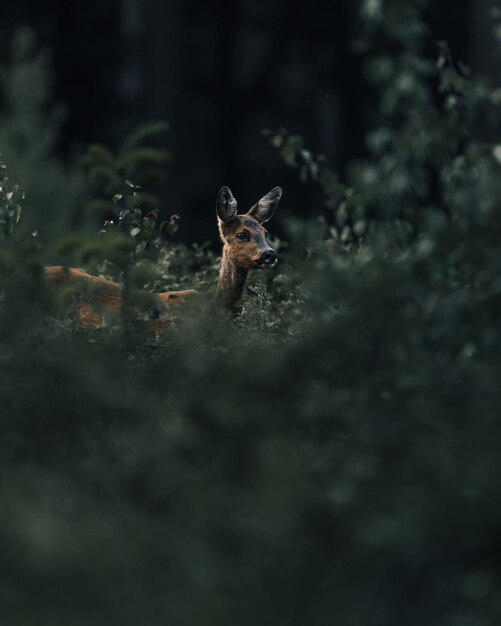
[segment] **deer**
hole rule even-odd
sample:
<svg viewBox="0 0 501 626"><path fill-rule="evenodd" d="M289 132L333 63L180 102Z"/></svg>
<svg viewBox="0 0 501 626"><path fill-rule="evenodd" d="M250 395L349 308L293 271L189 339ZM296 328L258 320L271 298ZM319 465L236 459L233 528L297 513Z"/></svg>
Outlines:
<svg viewBox="0 0 501 626"><path fill-rule="evenodd" d="M239 214L236 200L228 186L223 186L219 192L216 204L216 211L219 234L223 245L220 270L216 287L216 300L232 314L239 315L243 309L239 306L250 271L269 269L275 266L278 261L277 253L266 240L266 230L263 225L273 217L282 195L282 190L279 186L274 188L257 202L245 213ZM104 325L109 314L120 312L124 305L123 287L117 283L87 273L81 269L61 266L49 266L44 269L49 282L55 285L69 285L77 291L82 287L82 291L76 304L76 313L82 324L87 327L98 327ZM153 294L154 306L148 320L157 328L161 313L172 313L197 296L198 291L191 290L170 291ZM88 286L92 292L94 298L85 298L85 292Z"/></svg>

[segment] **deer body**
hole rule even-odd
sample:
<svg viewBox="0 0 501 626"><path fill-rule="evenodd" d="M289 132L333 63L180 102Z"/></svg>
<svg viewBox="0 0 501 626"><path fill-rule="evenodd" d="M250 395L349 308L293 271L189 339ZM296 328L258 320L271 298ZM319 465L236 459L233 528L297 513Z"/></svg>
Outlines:
<svg viewBox="0 0 501 626"><path fill-rule="evenodd" d="M110 314L121 312L123 305L123 288L118 284L100 277L89 274L79 269L60 266L50 266L45 268L45 273L50 282L56 285L68 285L74 288L79 297L76 303L76 312L82 323L87 326L93 327L103 325ZM158 317L158 310L178 306L186 303L196 292L192 290L166 292L152 295L156 306L152 306L151 319ZM90 287L93 297L86 300L85 292ZM78 293L81 285L82 292Z"/></svg>
<svg viewBox="0 0 501 626"><path fill-rule="evenodd" d="M249 271L253 269L264 269L274 266L277 260L277 255L267 243L263 223L272 217L282 193L281 189L277 187L264 197L245 214L238 214L236 201L228 187L223 187L219 194L216 207L220 234L223 244L221 266L216 289L217 299L232 312L238 311L237 303L241 300ZM94 303L82 293L76 305L77 314L84 325L93 327L102 325L106 320L107 312L118 312L122 310L124 302L123 289L119 284L87 273L80 269L57 266L45 267L46 277L55 285L70 285L85 292L86 287L91 287ZM194 290L183 290L152 294L155 306L150 317L150 322L156 322L160 312L168 312L172 307L176 308L185 304L198 292Z"/></svg>

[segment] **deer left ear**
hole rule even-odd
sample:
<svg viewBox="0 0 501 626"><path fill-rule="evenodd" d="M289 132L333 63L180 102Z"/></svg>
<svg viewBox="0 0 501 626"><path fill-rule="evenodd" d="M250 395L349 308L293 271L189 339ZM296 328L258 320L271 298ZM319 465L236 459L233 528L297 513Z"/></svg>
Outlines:
<svg viewBox="0 0 501 626"><path fill-rule="evenodd" d="M233 220L237 214L237 203L229 187L223 186L219 193L216 205L217 213L219 218L223 223L227 223Z"/></svg>
<svg viewBox="0 0 501 626"><path fill-rule="evenodd" d="M276 187L257 202L247 213L262 224L272 218L282 195L282 190L280 187Z"/></svg>

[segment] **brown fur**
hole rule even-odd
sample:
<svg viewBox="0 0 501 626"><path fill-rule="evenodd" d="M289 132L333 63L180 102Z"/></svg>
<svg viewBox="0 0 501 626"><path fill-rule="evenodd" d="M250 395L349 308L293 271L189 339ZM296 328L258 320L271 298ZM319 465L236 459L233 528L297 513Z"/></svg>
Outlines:
<svg viewBox="0 0 501 626"><path fill-rule="evenodd" d="M249 270L254 269L262 269L259 265L259 259L264 252L271 249L266 240L265 236L266 230L253 218L247 215L237 215L232 221L226 224L220 220L219 225L220 234L223 244L221 267L217 287L217 292L223 302L230 310L234 311L243 294ZM241 241L237 239L237 233L246 231L249 235L249 240Z"/></svg>
<svg viewBox="0 0 501 626"><path fill-rule="evenodd" d="M77 300L75 304L76 314L84 325L90 327L95 327L103 325L109 316L121 311L123 304L123 290L121 286L104 278L91 275L79 269L59 266L52 266L44 268L49 281L56 285L68 285L75 289ZM164 311L185 304L196 292L192 290L184 290L159 293L154 296L159 308ZM95 305L86 300L87 289L90 285ZM155 328L160 324L159 320L146 320ZM145 319L145 315L138 315L138 319ZM78 290L81 284L81 291Z"/></svg>
<svg viewBox="0 0 501 626"><path fill-rule="evenodd" d="M261 225L272 217L280 199L282 192L280 188L276 187L270 193L266 195L245 214L237 214L237 204L231 192L227 187L223 187L220 192L217 205L219 231L223 245L222 262L217 287L217 294L226 307L235 312L244 290L249 271L255 269L264 269L268 266L260 262L263 254L269 252L274 253L266 240L266 229ZM244 232L249 236L244 240L239 240L237 234Z"/></svg>
<svg viewBox="0 0 501 626"><path fill-rule="evenodd" d="M220 191L217 207L219 230L223 246L221 268L217 284L217 293L219 298L230 311L236 312L238 303L242 296L249 271L253 269L263 269L270 266L262 262L263 253L274 253L266 240L266 231L262 224L272 217L282 193L280 188L276 187L266 195L245 214L237 214L237 205L230 190L224 186ZM77 316L85 326L94 327L103 325L109 315L119 313L123 306L123 288L116 283L87 273L80 269L53 266L44 268L48 278L54 285L69 285L75 288L77 297L75 307ZM175 309L188 303L197 292L193 290L183 290L154 294L154 308L160 313L168 312L171 308ZM144 314L139 314L138 318L146 321L156 333L166 325L162 319L150 319ZM236 236L242 232L247 233L247 239L241 240ZM92 292L89 297L88 286Z"/></svg>

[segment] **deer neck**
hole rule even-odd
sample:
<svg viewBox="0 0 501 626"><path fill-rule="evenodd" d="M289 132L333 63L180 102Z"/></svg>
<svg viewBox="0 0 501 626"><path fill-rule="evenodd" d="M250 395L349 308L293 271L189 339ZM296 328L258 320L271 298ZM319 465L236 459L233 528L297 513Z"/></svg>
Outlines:
<svg viewBox="0 0 501 626"><path fill-rule="evenodd" d="M234 311L237 304L242 297L249 270L237 264L230 259L225 245L223 248L222 262L217 285L217 293L224 305L232 311Z"/></svg>

